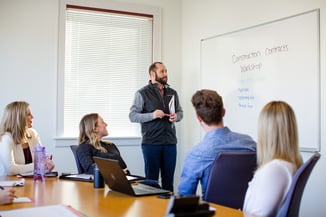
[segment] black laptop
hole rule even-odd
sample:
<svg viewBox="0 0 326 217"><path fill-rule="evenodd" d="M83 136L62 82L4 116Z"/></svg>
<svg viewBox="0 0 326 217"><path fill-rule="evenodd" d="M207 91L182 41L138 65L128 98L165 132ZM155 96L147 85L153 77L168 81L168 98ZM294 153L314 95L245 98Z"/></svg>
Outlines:
<svg viewBox="0 0 326 217"><path fill-rule="evenodd" d="M120 166L117 160L113 160L104 158L97 157L93 157L93 158L99 169L104 179L104 181L109 187L112 190L133 196L144 196L164 194L170 193L170 191L154 187L136 182L130 182L127 178Z"/></svg>

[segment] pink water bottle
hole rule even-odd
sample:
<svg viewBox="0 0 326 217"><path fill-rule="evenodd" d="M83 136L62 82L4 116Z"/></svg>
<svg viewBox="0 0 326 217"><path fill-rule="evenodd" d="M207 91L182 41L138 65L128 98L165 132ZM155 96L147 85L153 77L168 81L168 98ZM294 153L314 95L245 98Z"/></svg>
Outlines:
<svg viewBox="0 0 326 217"><path fill-rule="evenodd" d="M34 173L33 175L34 181L38 182L42 182L45 181L45 172L46 160L46 156L45 147L40 145L41 144L37 144L37 146L33 148L34 154Z"/></svg>

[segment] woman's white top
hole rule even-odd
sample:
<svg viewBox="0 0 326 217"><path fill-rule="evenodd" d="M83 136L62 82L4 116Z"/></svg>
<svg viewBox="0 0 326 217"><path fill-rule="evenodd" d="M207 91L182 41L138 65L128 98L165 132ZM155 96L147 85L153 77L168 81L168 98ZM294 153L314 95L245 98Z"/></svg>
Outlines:
<svg viewBox="0 0 326 217"><path fill-rule="evenodd" d="M12 137L11 133L5 133L0 139L0 176L14 175L33 171L34 167L34 163L25 164L25 159L22 144L15 144ZM32 153L32 158L34 159L33 149L40 141L39 137L37 133L34 129L30 128L28 130L30 137L27 141L29 145L30 150Z"/></svg>
<svg viewBox="0 0 326 217"><path fill-rule="evenodd" d="M256 171L253 178L249 183L244 202L243 211L250 214L253 214L258 217L268 217L275 216L279 207L281 203L284 199L289 189L294 175L296 171L296 166L293 164L283 160L276 159L264 165Z"/></svg>

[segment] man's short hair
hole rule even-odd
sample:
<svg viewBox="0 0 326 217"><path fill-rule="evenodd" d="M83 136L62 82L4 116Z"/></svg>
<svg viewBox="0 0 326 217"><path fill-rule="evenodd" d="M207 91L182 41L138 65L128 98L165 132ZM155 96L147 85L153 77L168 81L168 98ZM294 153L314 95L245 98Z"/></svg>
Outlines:
<svg viewBox="0 0 326 217"><path fill-rule="evenodd" d="M199 115L205 123L209 125L212 124L216 124L222 121L223 116L224 114L223 101L221 96L215 91L213 90L204 89L196 91L196 92L192 97L191 101L196 111L197 115Z"/></svg>
<svg viewBox="0 0 326 217"><path fill-rule="evenodd" d="M164 64L161 62L157 62L159 61L152 63L149 68L149 75L151 71L157 72L156 71L157 69L156 64Z"/></svg>

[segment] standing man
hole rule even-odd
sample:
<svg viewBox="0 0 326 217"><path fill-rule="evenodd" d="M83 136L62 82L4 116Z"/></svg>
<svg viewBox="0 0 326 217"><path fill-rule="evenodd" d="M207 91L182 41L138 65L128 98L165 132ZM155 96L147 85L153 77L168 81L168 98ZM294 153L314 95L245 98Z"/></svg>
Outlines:
<svg viewBox="0 0 326 217"><path fill-rule="evenodd" d="M243 134L232 132L228 127L224 126L223 118L225 114L222 98L216 91L204 89L196 92L192 98L192 104L195 109L197 118L200 124L206 133L206 134L201 142L193 147L186 156L178 189L178 194L183 195L191 195L196 194L198 184L200 183L202 188L202 196L204 196L206 190L208 178L211 170L212 164L219 152L228 150L233 151L237 150L240 151L256 151L256 144L250 136Z"/></svg>
<svg viewBox="0 0 326 217"><path fill-rule="evenodd" d="M148 84L136 92L134 101L131 107L129 117L132 122L136 122L141 124L142 142L142 150L144 159L146 179L159 180L159 171L161 174L162 188L173 192L173 186L174 174L176 163L176 143L177 145L176 131L174 123L181 120L183 116L183 112L179 100L177 92L167 84L168 77L165 65L161 62L154 62L149 68L150 80Z"/></svg>

